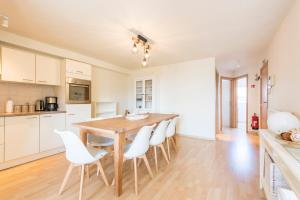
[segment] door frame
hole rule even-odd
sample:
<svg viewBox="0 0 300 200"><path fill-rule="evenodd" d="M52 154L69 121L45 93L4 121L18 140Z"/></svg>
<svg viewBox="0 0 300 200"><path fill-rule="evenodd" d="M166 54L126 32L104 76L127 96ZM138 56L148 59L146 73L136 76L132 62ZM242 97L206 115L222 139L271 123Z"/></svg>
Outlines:
<svg viewBox="0 0 300 200"><path fill-rule="evenodd" d="M222 108L223 99L222 101L223 93L223 86L222 81L225 80L229 80L231 83L232 85L233 78L229 77L221 76L220 79L220 107L219 105L220 109L220 131L222 131L223 127L223 114L222 116L223 112L222 109L223 107ZM230 124L231 124L232 117L232 113L230 113ZM232 107L232 102L230 102L230 112L232 111L231 105ZM233 89L230 89L230 93L231 92L230 96L232 95L232 91L231 90Z"/></svg>
<svg viewBox="0 0 300 200"><path fill-rule="evenodd" d="M249 97L249 90L248 86L249 82L248 78L248 74L244 74L246 75L243 75L236 77L235 78L236 81L243 78L246 78L246 84L247 94L246 101L247 99L246 106L246 131L248 134L249 130L248 132L249 124L248 126L249 120L248 122L249 118L248 120L249 115L248 111ZM238 119L236 116L236 124ZM237 108L236 111L237 113ZM237 96L236 97L237 99Z"/></svg>
<svg viewBox="0 0 300 200"><path fill-rule="evenodd" d="M261 75L264 68L267 68L267 78L269 81L269 72L268 61L264 60L263 63L263 65L260 70L260 113L259 128L263 128L262 126L263 122L262 124L263 119L262 114L262 105L264 104L263 100L262 89L263 91L262 79ZM268 108L269 104L269 90L267 87L267 108ZM268 109L267 110L266 113L267 118L266 121L268 118Z"/></svg>
<svg viewBox="0 0 300 200"><path fill-rule="evenodd" d="M248 86L249 82L248 78L248 74L245 74L240 76L234 77L229 77L221 76L220 79L220 113L220 131L222 131L223 125L222 106L223 89L222 82L223 80L227 80L231 81L231 90L230 88L231 94L230 93L231 98L230 107L231 105L230 112L230 124L231 128L237 128L237 109L236 98L237 100L236 91L237 87L236 82L237 80L242 78L246 78L246 83L247 95L246 100L247 98L246 109L246 133L250 132L248 130L249 126L248 125L249 120L248 118L249 112L248 114L249 95L249 90Z"/></svg>

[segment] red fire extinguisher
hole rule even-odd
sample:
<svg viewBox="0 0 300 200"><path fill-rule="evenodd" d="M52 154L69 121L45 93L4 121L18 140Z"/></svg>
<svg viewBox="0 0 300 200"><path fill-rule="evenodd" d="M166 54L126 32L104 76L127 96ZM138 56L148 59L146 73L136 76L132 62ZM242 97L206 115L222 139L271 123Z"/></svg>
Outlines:
<svg viewBox="0 0 300 200"><path fill-rule="evenodd" d="M252 117L252 121L251 126L253 130L258 130L259 128L259 118L256 114L255 112L254 115Z"/></svg>

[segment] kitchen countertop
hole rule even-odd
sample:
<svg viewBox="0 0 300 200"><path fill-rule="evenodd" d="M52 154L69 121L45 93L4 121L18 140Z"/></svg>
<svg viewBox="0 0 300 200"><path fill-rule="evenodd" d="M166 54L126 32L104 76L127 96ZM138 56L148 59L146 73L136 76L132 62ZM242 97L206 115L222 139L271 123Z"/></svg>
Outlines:
<svg viewBox="0 0 300 200"><path fill-rule="evenodd" d="M7 117L22 116L36 115L51 114L66 113L66 111L35 111L37 112L34 112L30 113L32 112L22 113L23 112L19 113L0 113L0 117Z"/></svg>

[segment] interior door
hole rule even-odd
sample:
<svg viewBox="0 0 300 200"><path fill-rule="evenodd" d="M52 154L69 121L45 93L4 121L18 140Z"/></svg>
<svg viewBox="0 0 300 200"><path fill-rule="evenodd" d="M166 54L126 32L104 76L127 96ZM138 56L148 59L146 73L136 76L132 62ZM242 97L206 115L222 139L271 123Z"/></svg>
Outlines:
<svg viewBox="0 0 300 200"><path fill-rule="evenodd" d="M264 64L262 68L261 69L261 87L260 92L261 96L260 103L260 113L261 117L260 124L261 124L260 126L262 129L266 129L267 127L268 109L268 62L264 62Z"/></svg>

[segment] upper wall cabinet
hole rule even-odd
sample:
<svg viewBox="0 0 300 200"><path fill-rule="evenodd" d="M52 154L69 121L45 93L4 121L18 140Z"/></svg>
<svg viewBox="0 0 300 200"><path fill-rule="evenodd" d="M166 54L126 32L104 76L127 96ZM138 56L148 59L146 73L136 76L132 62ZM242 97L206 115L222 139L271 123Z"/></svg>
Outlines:
<svg viewBox="0 0 300 200"><path fill-rule="evenodd" d="M66 62L66 73L68 77L76 78L81 79L87 80L91 80L91 72L92 68L91 65L84 63L83 63L76 61L67 59Z"/></svg>
<svg viewBox="0 0 300 200"><path fill-rule="evenodd" d="M36 55L36 82L37 84L54 85L60 85L60 73L61 61L58 59L46 56L40 55Z"/></svg>
<svg viewBox="0 0 300 200"><path fill-rule="evenodd" d="M2 80L7 81L22 82L31 83L35 83L35 54L28 52L20 50L18 50L10 48L3 47L1 48L1 52L2 60L1 58L2 66Z"/></svg>

